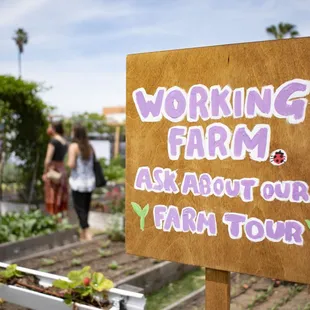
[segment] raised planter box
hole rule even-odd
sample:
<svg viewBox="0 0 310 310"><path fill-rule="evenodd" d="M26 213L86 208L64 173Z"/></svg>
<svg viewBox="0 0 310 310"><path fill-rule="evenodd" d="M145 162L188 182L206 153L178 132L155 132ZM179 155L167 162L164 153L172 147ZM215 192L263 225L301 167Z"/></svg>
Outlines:
<svg viewBox="0 0 310 310"><path fill-rule="evenodd" d="M112 214L101 212L94 211L90 211L89 213L89 217L88 219L90 227L93 228L100 230L105 231L112 229L117 228L121 230L124 230L124 216L122 213L118 214Z"/></svg>
<svg viewBox="0 0 310 310"><path fill-rule="evenodd" d="M127 285L131 285L137 287L143 288L143 294L151 294L157 291L167 284L178 280L183 277L185 273L199 269L199 267L191 265L186 265L174 262L163 262L151 267L146 269L134 275L128 277L116 283L116 287L121 287L126 284Z"/></svg>
<svg viewBox="0 0 310 310"><path fill-rule="evenodd" d="M0 297L6 301L17 305L35 310L66 310L70 309L81 310L99 310L99 308L75 303L74 306L65 304L63 299L32 291L27 289L9 285L0 285ZM146 301L143 294L113 288L108 293L108 298L113 305L109 310L144 310ZM34 270L18 267L19 271L25 274L36 276L39 280L39 284L45 287L51 287L53 281L59 279L69 281L67 278ZM9 265L0 262L0 267L5 268Z"/></svg>
<svg viewBox="0 0 310 310"><path fill-rule="evenodd" d="M43 251L75 242L78 240L78 234L77 229L68 229L68 230L57 232L47 235L34 237L19 241L0 244L0 261L5 261L12 260L35 253L36 252Z"/></svg>

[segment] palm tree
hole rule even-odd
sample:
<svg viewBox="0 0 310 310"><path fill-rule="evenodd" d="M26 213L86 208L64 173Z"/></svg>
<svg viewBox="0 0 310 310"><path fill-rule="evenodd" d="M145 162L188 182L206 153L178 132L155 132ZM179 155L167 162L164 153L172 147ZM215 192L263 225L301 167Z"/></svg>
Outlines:
<svg viewBox="0 0 310 310"><path fill-rule="evenodd" d="M296 29L296 26L288 23L279 23L278 26L272 25L270 27L266 28L267 33L273 35L275 39L282 39L286 37L287 36L291 36L289 37L293 38L299 35L299 33Z"/></svg>
<svg viewBox="0 0 310 310"><path fill-rule="evenodd" d="M19 74L19 78L21 78L21 55L24 51L24 44L25 46L28 42L28 34L22 28L18 28L15 33L15 37L13 37L13 39L15 42L18 48L18 62Z"/></svg>

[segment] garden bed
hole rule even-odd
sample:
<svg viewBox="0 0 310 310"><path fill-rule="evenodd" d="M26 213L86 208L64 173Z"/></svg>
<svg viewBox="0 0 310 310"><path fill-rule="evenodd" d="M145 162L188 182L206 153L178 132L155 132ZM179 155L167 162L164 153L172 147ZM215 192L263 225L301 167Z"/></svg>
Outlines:
<svg viewBox="0 0 310 310"><path fill-rule="evenodd" d="M143 294L122 290L110 288L112 284L105 278L97 273L90 273L89 268L85 268L77 273L69 275L69 280L68 278L19 267L10 266L5 273L5 277L1 279L5 284L0 286L0 296L8 302L33 309L60 310L76 309L85 310L97 309L114 310L120 309L121 304L126 305L126 309L131 310L144 309L145 299ZM0 268L5 269L8 265L0 263ZM104 287L109 287L108 293L104 293ZM69 297L71 302L64 303ZM89 279L89 284L84 281ZM83 278L88 275L90 278ZM64 284L67 288L62 288ZM69 288L70 287L76 287L76 289ZM2 278L4 275L2 271Z"/></svg>
<svg viewBox="0 0 310 310"><path fill-rule="evenodd" d="M307 290L307 286L302 284L292 283L282 283L279 287L274 287L274 282L270 279L257 277L245 274L231 273L231 302L230 309L233 310L252 309L261 310L269 309L276 310L310 310L310 295ZM165 310L205 310L205 286L202 287L187 295L180 297L171 304L163 309ZM151 310L160 310L164 308L159 306L160 307Z"/></svg>
<svg viewBox="0 0 310 310"><path fill-rule="evenodd" d="M106 235L103 235L90 242L80 243L73 246L67 246L60 249L55 249L42 254L34 255L14 262L21 266L29 268L62 275L66 275L69 270L79 269L83 266L89 266L94 270L101 272L114 282L117 287L127 284L143 288L145 293L152 293L171 281L177 280L185 273L198 267L175 263L163 262L150 258L141 257L125 254L125 242L115 241L110 241Z"/></svg>
<svg viewBox="0 0 310 310"><path fill-rule="evenodd" d="M0 261L4 262L5 261L13 260L35 253L69 244L78 240L78 234L77 229L73 228L66 230L52 233L48 235L34 237L19 241L13 242L4 243L0 244Z"/></svg>

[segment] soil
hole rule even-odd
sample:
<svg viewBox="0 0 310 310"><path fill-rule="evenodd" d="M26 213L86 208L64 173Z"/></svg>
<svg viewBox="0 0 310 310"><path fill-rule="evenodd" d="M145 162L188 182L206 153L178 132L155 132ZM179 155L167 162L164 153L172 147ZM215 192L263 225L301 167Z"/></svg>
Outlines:
<svg viewBox="0 0 310 310"><path fill-rule="evenodd" d="M277 287L273 286L274 282L269 279L256 277L243 274L234 274L231 281L231 310L243 310L247 309L264 310L310 310L310 296L306 285L291 283L281 283L281 285ZM203 294L179 308L181 310L205 310L205 295Z"/></svg>
<svg viewBox="0 0 310 310"><path fill-rule="evenodd" d="M25 288L34 291L41 293L59 298L64 298L66 293L66 291L65 290L61 290L53 287L46 288L40 285L38 279L34 276L24 276L26 277L18 278L14 278L10 279L7 283L9 285L14 285L17 287ZM107 310L111 308L113 306L106 300L100 302L96 300L92 300L89 296L82 299L77 296L73 293L72 298L73 300L78 303L91 305L99 308L100 309Z"/></svg>
<svg viewBox="0 0 310 310"><path fill-rule="evenodd" d="M101 272L115 283L124 278L152 266L156 263L156 260L148 258L139 257L131 255L127 255L125 252L125 243L110 241L110 243L107 247L108 240L107 236L100 236L94 241L82 243L72 248L65 250L60 248L49 251L49 255L45 256L41 254L26 260L17 262L19 266L64 276L66 276L70 270L78 270L85 266L90 266L94 271ZM117 267L113 270L109 266L113 262L117 262Z"/></svg>
<svg viewBox="0 0 310 310"><path fill-rule="evenodd" d="M31 259L19 260L16 263L20 266L55 274L65 276L72 270L79 270L86 266L90 266L94 272L102 272L106 278L112 280L115 284L126 277L150 267L157 263L157 261L153 259L134 256L125 254L125 242L110 241L107 236L103 235L97 237L96 240L80 243L69 248L58 248L51 250L45 255L40 254L32 256ZM5 303L0 306L0 310L4 309L9 310L24 310L26 309Z"/></svg>

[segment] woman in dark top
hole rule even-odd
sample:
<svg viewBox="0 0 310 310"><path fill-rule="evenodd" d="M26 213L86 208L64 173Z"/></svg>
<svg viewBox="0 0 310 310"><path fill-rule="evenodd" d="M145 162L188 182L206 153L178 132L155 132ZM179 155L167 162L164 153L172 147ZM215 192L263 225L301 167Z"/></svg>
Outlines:
<svg viewBox="0 0 310 310"><path fill-rule="evenodd" d="M44 188L45 190L45 204L47 212L52 215L60 213L64 216L68 208L68 180L66 171L64 163L64 159L67 153L68 147L67 141L63 137L64 132L63 127L61 122L57 122L52 124L48 130L48 133L51 137L47 150L44 166L44 170L43 179L45 184Z"/></svg>

